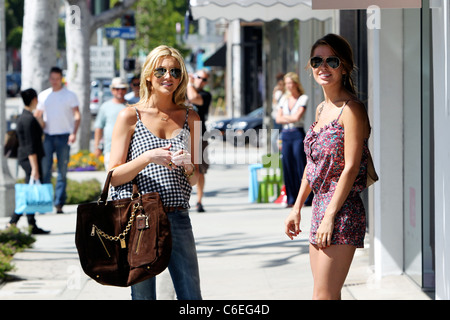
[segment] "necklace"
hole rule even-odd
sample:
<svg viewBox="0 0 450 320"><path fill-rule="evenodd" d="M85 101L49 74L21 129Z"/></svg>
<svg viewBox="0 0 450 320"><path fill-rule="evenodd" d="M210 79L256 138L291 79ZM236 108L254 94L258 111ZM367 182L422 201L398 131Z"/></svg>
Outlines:
<svg viewBox="0 0 450 320"><path fill-rule="evenodd" d="M168 121L168 120L170 117L171 112L170 112L166 114L166 117L162 116L161 119L163 121Z"/></svg>
<svg viewBox="0 0 450 320"><path fill-rule="evenodd" d="M163 121L167 122L169 119L172 111L169 111L165 116L161 116L160 120L161 119ZM160 112L161 113L162 113L156 106L152 105L151 104L150 108L156 108L159 115Z"/></svg>

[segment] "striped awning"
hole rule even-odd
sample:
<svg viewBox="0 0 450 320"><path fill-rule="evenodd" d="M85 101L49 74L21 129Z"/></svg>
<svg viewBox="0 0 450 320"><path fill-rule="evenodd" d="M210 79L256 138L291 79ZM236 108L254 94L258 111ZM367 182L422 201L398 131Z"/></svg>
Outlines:
<svg viewBox="0 0 450 320"><path fill-rule="evenodd" d="M336 11L332 10L313 10L311 0L236 0L232 1L228 0L190 0L190 4L192 15L194 19L205 18L211 20L223 18L227 20L234 20L238 19L246 21L264 21L266 22L274 20L289 21L295 19L302 21L306 21L310 19L326 20L333 17Z"/></svg>
<svg viewBox="0 0 450 320"><path fill-rule="evenodd" d="M317 9L366 9L371 6L376 6L382 9L409 8L422 8L422 0L357 0L359 1L351 0L312 0L312 8Z"/></svg>

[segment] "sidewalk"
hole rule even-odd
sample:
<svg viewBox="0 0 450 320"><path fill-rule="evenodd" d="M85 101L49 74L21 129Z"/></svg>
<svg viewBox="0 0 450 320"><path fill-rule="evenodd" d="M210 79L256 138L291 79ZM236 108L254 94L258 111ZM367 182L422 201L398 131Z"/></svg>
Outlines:
<svg viewBox="0 0 450 320"><path fill-rule="evenodd" d="M198 214L195 210L196 195L195 188L191 198L191 218L197 243L203 299L208 300L311 300L313 281L309 265L308 244L308 233L311 208L304 209L301 226L303 231L297 240L290 241L284 233L283 222L289 210L272 203L264 204L248 204L248 170L245 164L235 165L217 164L211 166L206 176L205 197L203 203L207 212ZM36 299L51 300L55 299L70 300L130 300L130 289L103 286L85 276L80 267L74 241L76 218L76 205L64 206L65 214L50 214L37 216L38 226L51 231L50 235L39 235L33 247L15 255L14 263L16 270L10 274L15 280L0 284L0 300L32 300ZM400 275L376 279L369 267L368 243L366 249L358 249L342 292L342 300L430 300L407 276ZM163 280L167 273L163 273L158 280L159 298L168 299L173 297L170 286ZM95 177L103 183L106 176L105 172L69 173L72 179L85 179ZM8 218L0 218L1 229L8 223ZM21 219L18 227L26 227L26 219Z"/></svg>

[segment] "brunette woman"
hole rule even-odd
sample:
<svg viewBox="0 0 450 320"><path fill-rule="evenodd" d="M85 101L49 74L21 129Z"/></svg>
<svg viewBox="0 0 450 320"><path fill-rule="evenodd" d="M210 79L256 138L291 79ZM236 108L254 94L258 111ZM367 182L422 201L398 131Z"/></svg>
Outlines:
<svg viewBox="0 0 450 320"><path fill-rule="evenodd" d="M340 36L333 34L327 34L312 46L309 64L316 82L322 86L325 99L317 106L316 121L311 127L305 138L305 149L307 157L307 165L303 179L309 183L302 183L296 202L285 222L285 232L291 239L300 233L301 206L312 189L314 195L310 236L310 261L314 282L313 299L340 299L342 289L354 255L355 249L363 247L366 226L365 219L365 210L359 194L366 188L368 149L367 143L370 133L370 125L365 107L357 98L352 76L354 66L352 50L348 42Z"/></svg>
<svg viewBox="0 0 450 320"><path fill-rule="evenodd" d="M25 183L29 183L30 179L41 182L42 178L42 170L41 161L44 156L44 150L42 140L44 121L40 118L36 118L33 114L38 103L37 94L35 90L31 88L21 91L21 96L24 103L24 107L22 113L17 122L17 134L19 142L17 161L25 172ZM9 223L11 225L16 225L23 214L25 214L32 234L48 234L49 232L36 226L35 212L15 212L12 216Z"/></svg>

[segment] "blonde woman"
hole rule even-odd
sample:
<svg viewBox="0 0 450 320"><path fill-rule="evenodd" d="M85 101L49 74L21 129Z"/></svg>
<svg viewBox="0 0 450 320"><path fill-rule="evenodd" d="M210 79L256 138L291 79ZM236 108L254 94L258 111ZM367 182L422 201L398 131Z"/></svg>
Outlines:
<svg viewBox="0 0 450 320"><path fill-rule="evenodd" d="M304 151L303 140L305 136L305 132L303 127L304 123L304 117L308 100L308 96L304 94L304 90L297 74L293 72L289 72L284 77L285 89L285 93L281 98L278 104L278 112L276 118L276 123L282 125L281 135L282 145L281 149L284 180L286 190L287 202L288 208L293 206L300 188L304 169L306 165L306 156ZM311 203L312 199L308 198L306 201L309 206Z"/></svg>
<svg viewBox="0 0 450 320"><path fill-rule="evenodd" d="M201 300L197 254L188 210L191 191L198 178L198 168L192 156L198 148L199 136L194 130L194 122L200 120L197 114L185 106L186 87L189 79L183 59L176 49L166 46L159 46L150 52L142 68L140 86L140 99L138 103L122 110L119 114L113 132L109 167L114 169L111 183L113 187L110 194L114 200L131 196L132 186L130 181L136 177L140 193L158 192L171 224L173 248L170 262L168 267L178 299L189 300ZM132 299L156 299L155 277L132 286L131 291Z"/></svg>

